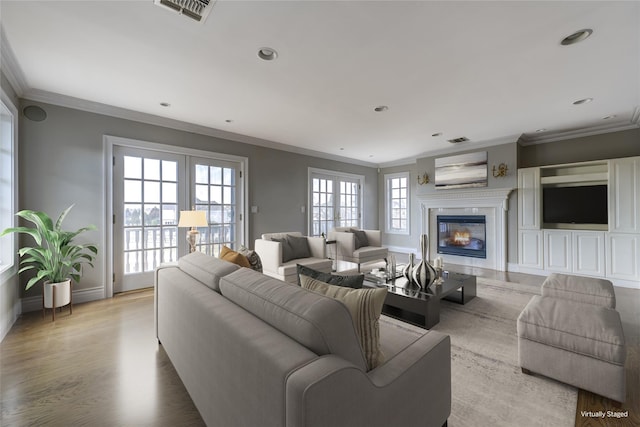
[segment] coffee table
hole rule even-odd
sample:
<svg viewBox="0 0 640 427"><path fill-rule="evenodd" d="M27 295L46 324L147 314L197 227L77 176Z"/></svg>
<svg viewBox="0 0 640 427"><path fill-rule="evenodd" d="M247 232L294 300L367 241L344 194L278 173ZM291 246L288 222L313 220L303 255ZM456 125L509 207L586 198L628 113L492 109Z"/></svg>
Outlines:
<svg viewBox="0 0 640 427"><path fill-rule="evenodd" d="M440 301L444 299L461 304L465 304L476 296L476 276L446 271L443 274L443 283L439 285L433 285L424 290L414 284L410 284L404 277L393 279L389 282L377 283L365 276L364 287L380 287L385 286L388 290L383 310L385 314L415 323L428 329L439 323L440 317Z"/></svg>

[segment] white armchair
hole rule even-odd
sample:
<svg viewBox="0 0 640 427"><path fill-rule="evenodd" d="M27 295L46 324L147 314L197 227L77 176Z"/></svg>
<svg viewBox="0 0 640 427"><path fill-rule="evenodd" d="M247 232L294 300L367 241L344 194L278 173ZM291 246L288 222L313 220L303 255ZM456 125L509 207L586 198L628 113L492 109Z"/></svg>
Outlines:
<svg viewBox="0 0 640 427"><path fill-rule="evenodd" d="M362 263L383 259L386 261L388 253L388 249L381 246L381 232L378 230L357 230L364 233L365 242L360 242L356 233L351 232L352 227L337 227L328 233L328 240L336 240L337 250L337 258L346 261L358 264L358 272L360 272L360 267Z"/></svg>
<svg viewBox="0 0 640 427"><path fill-rule="evenodd" d="M282 232L280 233L268 233L261 236L263 238L255 240L255 250L261 258L263 269L263 273L272 277L291 283L297 283L297 271L296 264L300 264L322 272L331 273L332 261L326 257L326 246L325 239L321 237L307 237L298 232ZM292 236L293 247L284 247L288 243L271 240L274 239L285 239L289 236ZM300 254L309 256L299 257ZM309 250L305 254L305 247ZM308 246L304 246L305 240Z"/></svg>

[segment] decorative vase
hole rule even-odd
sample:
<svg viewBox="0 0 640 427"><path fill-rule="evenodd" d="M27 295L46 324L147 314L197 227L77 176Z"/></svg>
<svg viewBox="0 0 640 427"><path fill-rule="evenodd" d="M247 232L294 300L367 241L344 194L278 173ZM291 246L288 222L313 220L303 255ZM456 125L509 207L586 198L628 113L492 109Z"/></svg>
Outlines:
<svg viewBox="0 0 640 427"><path fill-rule="evenodd" d="M422 234L420 238L420 243L422 259L413 269L412 276L414 282L424 289L428 287L434 282L437 277L437 274L435 270L430 264L428 258L428 252L429 240L427 234Z"/></svg>
<svg viewBox="0 0 640 427"><path fill-rule="evenodd" d="M408 283L411 283L413 279L412 278L412 274L414 266L414 261L415 257L413 253L409 253L409 260L406 266L403 268L402 275L404 277L408 280Z"/></svg>

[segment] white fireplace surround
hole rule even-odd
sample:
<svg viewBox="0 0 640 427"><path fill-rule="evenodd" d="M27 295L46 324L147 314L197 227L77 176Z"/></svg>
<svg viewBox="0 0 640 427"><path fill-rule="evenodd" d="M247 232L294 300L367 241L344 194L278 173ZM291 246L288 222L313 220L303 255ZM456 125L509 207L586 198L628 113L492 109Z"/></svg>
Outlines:
<svg viewBox="0 0 640 427"><path fill-rule="evenodd" d="M507 223L508 201L509 195L513 189L509 188L501 188L499 189L484 189L440 191L418 196L421 207L421 221L422 233L426 232L429 236L429 251L431 260L437 256L442 256L445 263L449 263L506 271L508 250L507 243ZM487 255L486 259L475 258L444 254L446 255L437 254L437 215L484 215L486 220L486 241Z"/></svg>

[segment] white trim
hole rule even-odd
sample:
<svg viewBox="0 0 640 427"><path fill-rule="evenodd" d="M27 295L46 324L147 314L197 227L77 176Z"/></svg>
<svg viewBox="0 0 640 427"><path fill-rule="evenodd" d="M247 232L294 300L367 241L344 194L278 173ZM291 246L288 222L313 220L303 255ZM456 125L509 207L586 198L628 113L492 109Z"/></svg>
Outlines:
<svg viewBox="0 0 640 427"><path fill-rule="evenodd" d="M92 287L94 288L80 289L72 291L73 297L73 305L104 299L104 287ZM22 312L24 313L42 310L42 295L38 295L36 296L21 298Z"/></svg>
<svg viewBox="0 0 640 427"><path fill-rule="evenodd" d="M23 72L17 61L5 34L3 27L0 24L0 64L2 64L2 71L13 88L18 97L22 97L28 86Z"/></svg>
<svg viewBox="0 0 640 427"><path fill-rule="evenodd" d="M520 137L519 144L525 146L585 137L608 133L640 128L640 105L633 110L630 120L620 120L616 122L609 122L584 128L567 130L537 134L524 134Z"/></svg>
<svg viewBox="0 0 640 427"><path fill-rule="evenodd" d="M249 231L248 198L249 190L248 186L249 180L248 165L250 160L246 157L207 151L127 138L108 135L103 135L104 170L103 171L105 196L103 209L105 213L103 222L105 248L103 258L105 269L105 277L104 298L109 298L113 296L113 244L112 240L113 232L113 169L112 165L114 152L113 151L114 146L121 146L196 157L236 162L240 164L243 178L243 205L242 209L243 227L243 244L248 247Z"/></svg>
<svg viewBox="0 0 640 427"><path fill-rule="evenodd" d="M307 186L307 234L311 236L312 230L313 215L312 204L313 191L312 184L312 177L314 174L321 175L328 177L340 177L358 181L360 185L359 198L360 221L360 226L364 227L365 220L364 203L365 175L361 175L317 168L308 167Z"/></svg>
<svg viewBox="0 0 640 427"><path fill-rule="evenodd" d="M10 212L17 212L19 205L19 176L18 169L19 165L18 158L18 148L19 128L18 111L8 95L4 90L0 88L0 100L10 112L12 115L12 138L11 147L12 157L11 161L12 165L11 201ZM12 264L0 270L0 283L4 283L12 276L17 274L19 262L16 248L18 248L18 233L14 233L12 237L13 239L13 245L12 249L15 254ZM16 226L16 217L12 216L10 227Z"/></svg>
<svg viewBox="0 0 640 427"><path fill-rule="evenodd" d="M392 246L385 245L389 252L396 253L407 254L407 255L411 253L417 254L419 257L419 252L420 252L419 248L410 247Z"/></svg>
<svg viewBox="0 0 640 427"><path fill-rule="evenodd" d="M384 174L384 210L385 232L386 234L401 235L410 235L411 223L411 175L409 171L402 172ZM392 229L390 226L390 211L391 207L390 200L391 196L390 194L389 181L395 178L406 178L406 188L407 192L406 199L406 229Z"/></svg>

